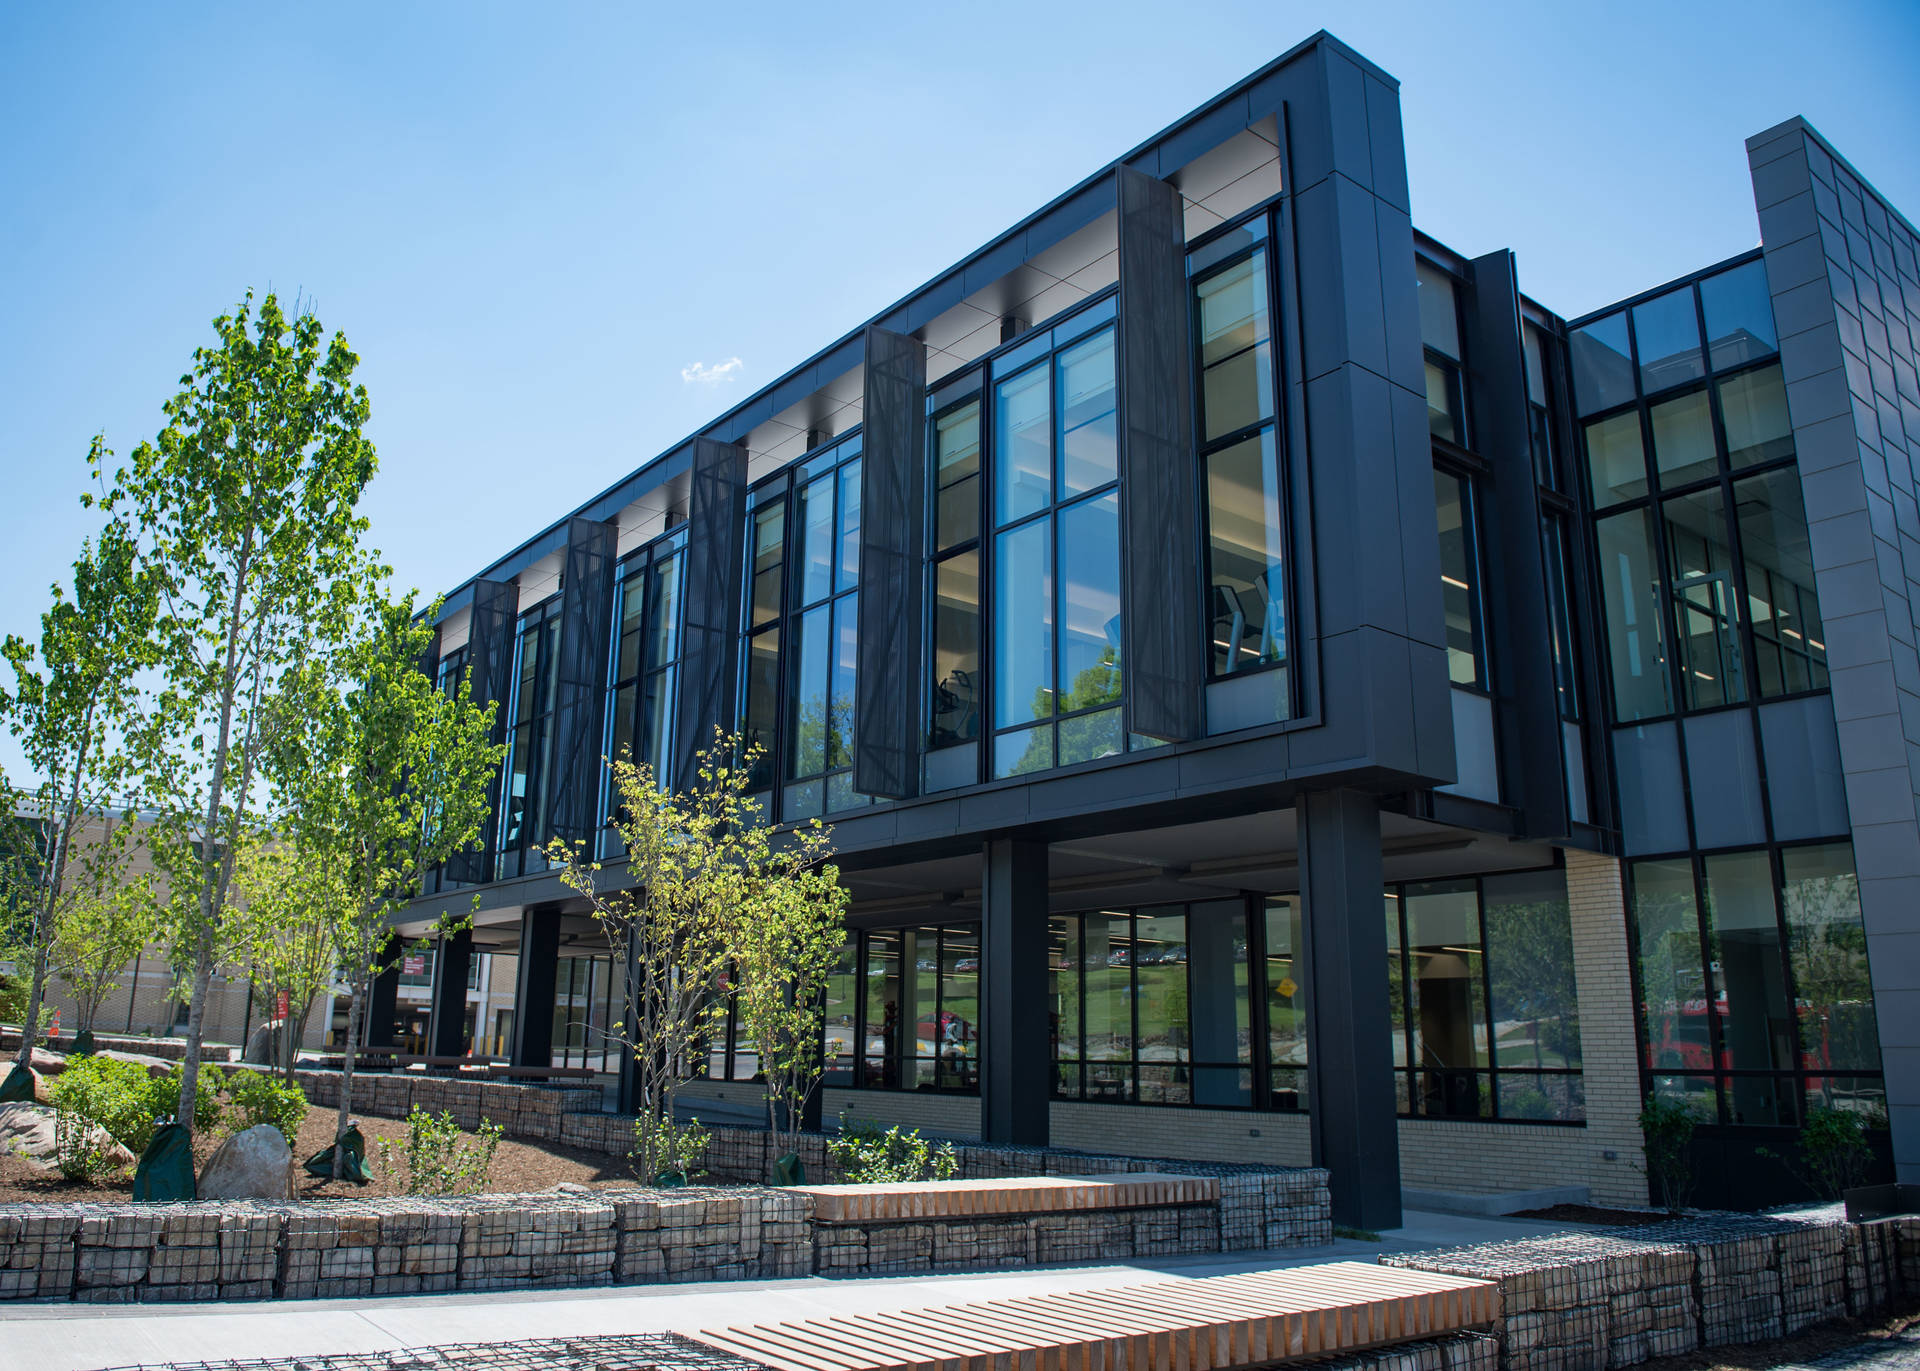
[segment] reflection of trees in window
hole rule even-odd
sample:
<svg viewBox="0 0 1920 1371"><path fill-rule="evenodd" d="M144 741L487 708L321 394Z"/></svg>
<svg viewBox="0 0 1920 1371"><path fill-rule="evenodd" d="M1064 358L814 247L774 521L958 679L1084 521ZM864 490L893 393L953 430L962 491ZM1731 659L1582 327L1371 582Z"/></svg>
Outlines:
<svg viewBox="0 0 1920 1371"><path fill-rule="evenodd" d="M826 1017L828 1083L863 1088L978 1092L981 942L977 924L956 924L869 931L853 935L828 983Z"/></svg>

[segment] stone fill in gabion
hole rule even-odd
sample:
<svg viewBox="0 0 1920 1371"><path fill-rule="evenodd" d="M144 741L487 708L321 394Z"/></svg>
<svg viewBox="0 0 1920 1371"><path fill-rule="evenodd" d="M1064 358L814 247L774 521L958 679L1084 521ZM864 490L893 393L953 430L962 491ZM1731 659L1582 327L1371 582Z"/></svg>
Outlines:
<svg viewBox="0 0 1920 1371"><path fill-rule="evenodd" d="M1494 1280L1501 1285L1504 1315L1499 1331L1503 1366L1513 1371L1598 1371L1710 1347L1782 1337L1820 1322L1884 1306L1902 1286L1901 1261L1907 1224L1849 1225L1838 1205L1764 1215L1706 1214L1609 1232L1571 1232L1438 1251L1384 1256L1384 1264Z"/></svg>

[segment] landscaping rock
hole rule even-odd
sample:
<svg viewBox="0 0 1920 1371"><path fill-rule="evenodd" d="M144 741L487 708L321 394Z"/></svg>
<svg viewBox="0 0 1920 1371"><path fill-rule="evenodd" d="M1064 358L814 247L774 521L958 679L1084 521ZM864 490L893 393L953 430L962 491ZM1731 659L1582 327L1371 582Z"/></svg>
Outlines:
<svg viewBox="0 0 1920 1371"><path fill-rule="evenodd" d="M199 1199L248 1199L287 1200L292 1198L292 1152L278 1128L264 1124L246 1129L223 1142L203 1167L196 1187Z"/></svg>
<svg viewBox="0 0 1920 1371"><path fill-rule="evenodd" d="M240 1059L244 1064L273 1065L280 1061L280 1051L286 1024L284 1020L274 1019L263 1023L250 1034Z"/></svg>
<svg viewBox="0 0 1920 1371"><path fill-rule="evenodd" d="M54 1111L43 1105L20 1103L0 1106L0 1147L35 1161L51 1161L55 1148Z"/></svg>

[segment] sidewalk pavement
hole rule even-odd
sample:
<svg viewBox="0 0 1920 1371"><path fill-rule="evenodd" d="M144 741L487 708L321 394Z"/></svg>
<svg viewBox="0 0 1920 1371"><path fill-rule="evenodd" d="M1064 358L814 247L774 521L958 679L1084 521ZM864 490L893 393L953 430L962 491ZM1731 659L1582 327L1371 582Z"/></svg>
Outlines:
<svg viewBox="0 0 1920 1371"><path fill-rule="evenodd" d="M1341 1239L1328 1246L1265 1252L1170 1257L1104 1266L852 1279L813 1277L778 1281L605 1287L585 1290L487 1292L356 1299L150 1305L24 1304L0 1306L0 1365L40 1371L79 1371L180 1362L375 1351L411 1347L566 1336L673 1331L685 1333L731 1325L876 1313L934 1304L1009 1298L1065 1290L1089 1290L1343 1260L1370 1260L1379 1252L1416 1250L1563 1230L1568 1225L1408 1212L1405 1225L1372 1242Z"/></svg>

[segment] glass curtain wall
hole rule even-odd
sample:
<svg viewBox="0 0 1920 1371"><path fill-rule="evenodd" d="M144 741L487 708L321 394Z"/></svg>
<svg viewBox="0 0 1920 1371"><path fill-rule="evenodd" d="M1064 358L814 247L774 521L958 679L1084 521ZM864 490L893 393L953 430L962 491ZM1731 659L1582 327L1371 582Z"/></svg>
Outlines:
<svg viewBox="0 0 1920 1371"><path fill-rule="evenodd" d="M980 935L978 924L947 924L861 931L852 935L829 982L826 1007L825 1085L841 1087L976 1093L979 1087Z"/></svg>
<svg viewBox="0 0 1920 1371"><path fill-rule="evenodd" d="M557 595L520 617L516 642L511 697L508 703L508 749L503 765L503 805L494 879L506 879L547 868L543 847L548 835L546 792L553 753L551 730L557 675L560 600Z"/></svg>
<svg viewBox="0 0 1920 1371"><path fill-rule="evenodd" d="M1063 340L1064 324L1043 338L999 356L991 366L993 581L993 777L1008 777L1118 754L1128 746L1121 719L1124 661L1121 623L1115 336L1111 327Z"/></svg>
<svg viewBox="0 0 1920 1371"><path fill-rule="evenodd" d="M464 644L443 655L436 664L435 675L436 688L444 697L455 698L467 685L466 677L468 652ZM455 887L457 883L447 880L446 867L443 863L427 872L422 883L422 894L431 894Z"/></svg>
<svg viewBox="0 0 1920 1371"><path fill-rule="evenodd" d="M928 748L932 750L973 743L980 737L983 696L981 637L981 401L977 394L936 413L930 421L929 616Z"/></svg>
<svg viewBox="0 0 1920 1371"><path fill-rule="evenodd" d="M1402 1114L1440 1118L1576 1123L1584 1118L1579 1012L1564 871L1556 869L1390 886L1385 899L1397 1093Z"/></svg>
<svg viewBox="0 0 1920 1371"><path fill-rule="evenodd" d="M779 789L778 820L789 821L856 808L872 802L852 789L860 536L860 436L855 433L806 458L750 491L739 689L739 721L744 744L758 751L749 772L749 789L765 795Z"/></svg>
<svg viewBox="0 0 1920 1371"><path fill-rule="evenodd" d="M1628 722L1826 689L1828 664L1763 262L1756 258L1584 325L1570 334L1574 390L1586 458L1616 721Z"/></svg>
<svg viewBox="0 0 1920 1371"><path fill-rule="evenodd" d="M1874 1128L1887 1124L1877 1030L1851 844L1832 842L1637 861L1630 868L1645 1067L1653 1092L1684 1105L1703 1123L1793 1126L1812 1107L1846 1108Z"/></svg>
<svg viewBox="0 0 1920 1371"><path fill-rule="evenodd" d="M610 668L604 755L613 760L628 760L651 769L656 784L667 789L675 783L670 771L672 732L681 636L685 532L676 532L628 558L619 569L614 610L615 638ZM602 774L601 814L610 816L616 802L610 770ZM603 831L602 854L620 856L625 846L618 831L610 827Z"/></svg>
<svg viewBox="0 0 1920 1371"><path fill-rule="evenodd" d="M552 1066L589 1069L610 1074L619 1071L622 1049L609 1039L613 1025L623 1018L618 1001L625 969L615 966L610 956L562 956L556 964L552 1038Z"/></svg>
<svg viewBox="0 0 1920 1371"><path fill-rule="evenodd" d="M1094 1101L1250 1107L1254 1104L1254 1040L1248 905L1238 899L1053 917L1048 923L1056 1097Z"/></svg>
<svg viewBox="0 0 1920 1371"><path fill-rule="evenodd" d="M1287 674L1289 565L1286 493L1276 437L1276 376L1272 329L1274 313L1264 217L1213 242L1189 259L1202 475L1205 485L1207 611L1210 628L1209 675L1215 679L1268 667L1282 674L1278 718L1294 713Z"/></svg>

